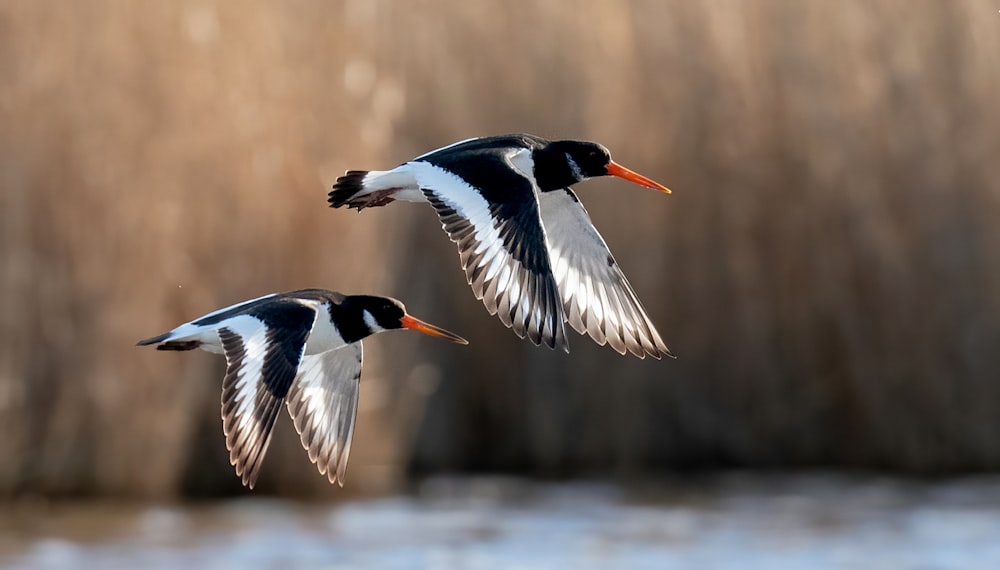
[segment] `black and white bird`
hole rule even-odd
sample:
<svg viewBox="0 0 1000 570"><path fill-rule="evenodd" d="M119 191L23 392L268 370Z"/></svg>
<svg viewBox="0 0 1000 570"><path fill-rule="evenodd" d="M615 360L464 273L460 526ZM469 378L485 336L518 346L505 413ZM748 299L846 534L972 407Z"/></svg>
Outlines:
<svg viewBox="0 0 1000 570"><path fill-rule="evenodd" d="M389 171L349 171L335 182L328 201L332 207L362 208L386 205L396 200L431 203L448 235L457 244L463 269L476 297L520 337L569 351L564 322L601 345L608 344L618 352L659 358L670 353L579 199L569 186L596 176L615 176L668 194L671 190L614 162L605 146L592 142L568 140L551 141L526 133L464 140L417 157Z"/></svg>
<svg viewBox="0 0 1000 570"><path fill-rule="evenodd" d="M229 457L243 483L253 489L271 437L272 429L281 406L285 404L310 459L331 482L343 486L355 421L362 364L362 339L385 330L405 328L466 345L467 341L452 333L408 315L402 303L392 298L362 295L347 296L323 289L307 289L260 297L212 312L158 336L140 341L138 345L157 345L158 350L186 351L198 348L226 355L227 366L222 393L222 421Z"/></svg>

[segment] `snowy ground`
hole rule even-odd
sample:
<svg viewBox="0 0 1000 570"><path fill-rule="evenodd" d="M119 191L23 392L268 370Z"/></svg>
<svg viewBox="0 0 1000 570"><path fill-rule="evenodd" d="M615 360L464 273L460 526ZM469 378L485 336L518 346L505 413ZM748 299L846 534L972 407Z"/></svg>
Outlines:
<svg viewBox="0 0 1000 570"><path fill-rule="evenodd" d="M414 495L319 506L257 498L197 507L113 508L90 506L25 510L23 506L0 514L0 566L14 568L140 568L334 569L338 568L523 569L592 569L621 568L662 569L1000 569L1000 478L974 478L932 483L883 478L830 475L760 475L730 474L699 482L667 481L626 490L605 484L538 484L509 479L432 479Z"/></svg>

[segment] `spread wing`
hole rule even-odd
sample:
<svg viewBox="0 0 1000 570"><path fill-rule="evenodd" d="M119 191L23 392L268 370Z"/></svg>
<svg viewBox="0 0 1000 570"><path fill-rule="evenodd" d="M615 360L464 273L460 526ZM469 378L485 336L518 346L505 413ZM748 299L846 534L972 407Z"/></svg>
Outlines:
<svg viewBox="0 0 1000 570"><path fill-rule="evenodd" d="M546 245L546 235L539 213L538 202L530 181L511 163L518 158L495 153L495 149L484 149L482 156L437 164L445 159L411 162L406 165L414 175L425 196L438 213L443 227L459 250L462 266L475 295L482 300L487 309L522 338L526 337L536 344L545 344L552 348L560 347L568 352L563 315L557 284L553 276Z"/></svg>
<svg viewBox="0 0 1000 570"><path fill-rule="evenodd" d="M304 349L306 339L316 317L315 309L288 300L273 308L281 311L284 319L281 326L271 326L251 315L241 315L228 319L218 333L227 361L227 368L222 391L222 418L227 448L230 452L230 460L244 484L253 487L259 474L261 464L269 444L276 415L295 377Z"/></svg>
<svg viewBox="0 0 1000 570"><path fill-rule="evenodd" d="M363 352L361 342L356 342L335 350L303 356L298 376L292 387L287 400L288 411L311 461L317 465L320 473L326 475L331 483L344 484L356 416Z"/></svg>
<svg viewBox="0 0 1000 570"><path fill-rule="evenodd" d="M673 357L650 320L631 286L600 235L594 227L585 209L571 189L540 193L539 200L541 216L548 235L549 255L561 295L567 322L581 334L587 334L600 345L609 344L622 355L627 351L641 358L648 355L658 359L665 355Z"/></svg>

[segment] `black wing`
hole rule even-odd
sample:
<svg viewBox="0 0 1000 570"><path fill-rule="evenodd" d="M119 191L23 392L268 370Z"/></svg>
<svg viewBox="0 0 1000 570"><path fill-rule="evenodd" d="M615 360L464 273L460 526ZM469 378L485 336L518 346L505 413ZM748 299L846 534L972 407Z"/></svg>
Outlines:
<svg viewBox="0 0 1000 570"><path fill-rule="evenodd" d="M306 339L315 321L317 311L298 302L281 300L260 307L252 314L240 315L230 319L218 332L227 361L227 369L223 384L222 399L222 418L227 447L230 452L230 460L244 484L253 487L259 474L261 464L269 444L275 419L294 379L303 353Z"/></svg>
<svg viewBox="0 0 1000 570"><path fill-rule="evenodd" d="M482 299L487 309L522 338L527 337L534 343L563 348L568 352L560 297L551 267L536 194L525 170L530 170L530 151L525 149L499 148L487 146L460 153L442 151L407 164L427 199L437 211L445 231L458 246L463 268L476 297Z"/></svg>

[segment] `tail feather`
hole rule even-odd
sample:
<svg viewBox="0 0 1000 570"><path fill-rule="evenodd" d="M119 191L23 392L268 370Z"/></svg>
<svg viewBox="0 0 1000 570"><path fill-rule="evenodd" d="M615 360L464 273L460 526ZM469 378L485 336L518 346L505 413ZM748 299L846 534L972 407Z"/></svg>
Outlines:
<svg viewBox="0 0 1000 570"><path fill-rule="evenodd" d="M166 351L187 351L199 348L203 343L197 340L187 340L185 341L168 341L156 346L157 350Z"/></svg>
<svg viewBox="0 0 1000 570"><path fill-rule="evenodd" d="M168 332L157 336L142 340L136 343L136 346L145 346L154 344L158 344L165 341L170 337L172 333Z"/></svg>
<svg viewBox="0 0 1000 570"><path fill-rule="evenodd" d="M332 189L328 194L328 201L331 207L336 208L346 205L357 208L359 211L365 204L356 201L352 202L353 198L364 190L364 180L370 171L352 170L347 172L342 176L338 178Z"/></svg>
<svg viewBox="0 0 1000 570"><path fill-rule="evenodd" d="M186 339L184 340L171 340L171 336L173 336L174 330L157 336L139 341L135 346L146 346L156 344L156 349L166 351L184 351L193 350L200 347L203 343L199 340Z"/></svg>

